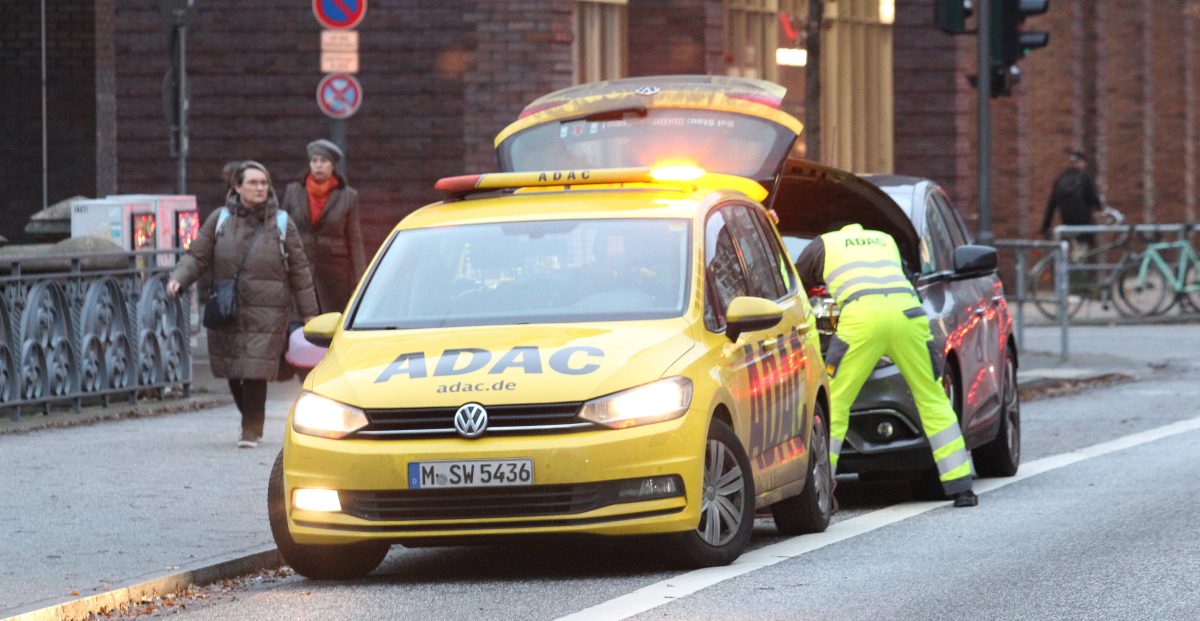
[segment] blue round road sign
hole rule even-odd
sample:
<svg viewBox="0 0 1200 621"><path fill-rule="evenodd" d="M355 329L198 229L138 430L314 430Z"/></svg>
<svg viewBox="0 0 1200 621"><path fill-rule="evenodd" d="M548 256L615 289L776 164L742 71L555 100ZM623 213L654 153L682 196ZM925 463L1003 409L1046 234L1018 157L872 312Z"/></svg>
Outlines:
<svg viewBox="0 0 1200 621"><path fill-rule="evenodd" d="M324 27L330 29L353 29L362 21L366 11L367 0L313 0L313 12L318 22Z"/></svg>
<svg viewBox="0 0 1200 621"><path fill-rule="evenodd" d="M355 114L361 105L363 97L362 87L356 78L349 74L328 74L320 82L316 92L318 106L325 115L334 119L345 119Z"/></svg>

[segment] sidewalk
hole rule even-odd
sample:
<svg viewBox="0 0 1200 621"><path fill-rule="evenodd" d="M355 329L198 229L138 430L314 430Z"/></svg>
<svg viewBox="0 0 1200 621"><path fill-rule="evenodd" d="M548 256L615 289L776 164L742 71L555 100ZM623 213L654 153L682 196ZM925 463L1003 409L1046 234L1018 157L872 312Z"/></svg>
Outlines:
<svg viewBox="0 0 1200 621"><path fill-rule="evenodd" d="M232 405L165 415L102 422L92 425L4 434L6 422L0 422L0 452L4 474L0 475L0 559L0 619L172 575L186 583L200 569L209 581L240 574L274 561L266 511L267 474L281 446L284 421L299 385L295 381L270 383L265 441L256 449L235 449L240 418ZM1163 361L1163 353L1200 345L1200 325L1081 327L1072 330L1072 361L1063 365L1057 355L1058 331L1053 328L1028 327L1020 374L1023 389L1037 382L1087 381L1118 372L1142 377ZM207 397L228 397L223 382L201 377L202 364L197 364L197 385L212 391ZM128 594L108 596L106 601L118 601ZM55 618L46 613L27 618ZM90 416L92 412L63 416Z"/></svg>

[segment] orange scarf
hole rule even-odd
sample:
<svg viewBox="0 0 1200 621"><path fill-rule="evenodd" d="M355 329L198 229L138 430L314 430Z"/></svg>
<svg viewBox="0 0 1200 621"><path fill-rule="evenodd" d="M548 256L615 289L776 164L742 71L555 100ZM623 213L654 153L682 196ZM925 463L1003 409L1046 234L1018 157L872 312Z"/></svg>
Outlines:
<svg viewBox="0 0 1200 621"><path fill-rule="evenodd" d="M330 195L333 190L337 187L338 181L336 177L331 176L324 182L317 182L311 175L307 175L305 184L308 197L308 201L310 218L311 223L315 225L323 213Z"/></svg>

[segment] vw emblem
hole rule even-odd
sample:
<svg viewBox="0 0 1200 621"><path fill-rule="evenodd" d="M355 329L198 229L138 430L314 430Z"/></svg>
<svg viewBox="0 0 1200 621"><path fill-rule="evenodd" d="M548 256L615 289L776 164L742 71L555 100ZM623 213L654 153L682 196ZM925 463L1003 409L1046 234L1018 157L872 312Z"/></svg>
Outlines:
<svg viewBox="0 0 1200 621"><path fill-rule="evenodd" d="M659 86L644 86L635 90L634 92L639 95L653 95L658 93L662 90Z"/></svg>
<svg viewBox="0 0 1200 621"><path fill-rule="evenodd" d="M454 415L454 425L457 432L464 438L475 438L483 434L488 424L488 417L486 409L482 405L475 403L469 403L461 406Z"/></svg>

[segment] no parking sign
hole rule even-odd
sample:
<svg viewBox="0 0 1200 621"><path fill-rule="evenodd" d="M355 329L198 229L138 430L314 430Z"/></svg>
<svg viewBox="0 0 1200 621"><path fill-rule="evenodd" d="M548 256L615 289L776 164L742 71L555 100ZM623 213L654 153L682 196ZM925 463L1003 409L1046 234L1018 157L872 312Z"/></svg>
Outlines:
<svg viewBox="0 0 1200 621"><path fill-rule="evenodd" d="M313 12L317 20L323 27L336 30L355 28L362 20L366 11L367 0L313 0Z"/></svg>
<svg viewBox="0 0 1200 621"><path fill-rule="evenodd" d="M325 115L334 119L345 119L355 114L361 105L363 97L362 87L356 78L348 74L336 73L327 75L319 82L316 95L318 106Z"/></svg>

